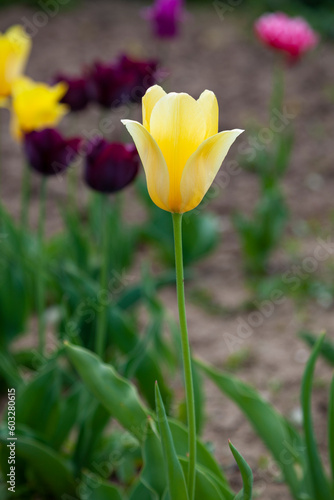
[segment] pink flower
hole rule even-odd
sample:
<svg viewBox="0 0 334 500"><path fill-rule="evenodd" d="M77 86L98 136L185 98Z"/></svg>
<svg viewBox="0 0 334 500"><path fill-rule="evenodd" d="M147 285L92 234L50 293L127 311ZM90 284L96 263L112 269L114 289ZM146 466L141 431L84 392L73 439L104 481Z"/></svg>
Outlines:
<svg viewBox="0 0 334 500"><path fill-rule="evenodd" d="M183 0L155 0L153 5L143 10L143 17L150 21L154 35L159 38L171 38L176 37L179 33L179 25L184 19L185 15L183 3Z"/></svg>
<svg viewBox="0 0 334 500"><path fill-rule="evenodd" d="M254 25L255 32L261 41L265 44L275 49L286 53L291 60L296 60L303 54L314 47L318 42L318 36L304 19L300 17L292 18L280 12L261 15Z"/></svg>

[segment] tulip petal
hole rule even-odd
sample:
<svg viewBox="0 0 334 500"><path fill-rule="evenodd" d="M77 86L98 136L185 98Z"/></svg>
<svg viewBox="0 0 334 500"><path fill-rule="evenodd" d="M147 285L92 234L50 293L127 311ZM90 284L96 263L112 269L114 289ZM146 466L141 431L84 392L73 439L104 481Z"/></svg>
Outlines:
<svg viewBox="0 0 334 500"><path fill-rule="evenodd" d="M12 87L13 81L23 73L31 48L31 39L25 31L23 27L19 25L15 25L10 28L3 34L0 33L0 52L1 56L0 61L0 96L5 97L10 95Z"/></svg>
<svg viewBox="0 0 334 500"><path fill-rule="evenodd" d="M143 124L146 129L150 132L150 121L152 112L154 107L159 100L167 94L159 85L154 85L148 89L144 96L142 100L142 108Z"/></svg>
<svg viewBox="0 0 334 500"><path fill-rule="evenodd" d="M169 207L171 212L177 212L181 201L180 188L180 184L182 173L187 161L205 138L206 130L206 123L203 116L202 107L197 101L187 94L183 93L178 94L174 93L170 93L160 99L154 107L151 115L150 126L150 131L157 143L167 164L170 180Z"/></svg>
<svg viewBox="0 0 334 500"><path fill-rule="evenodd" d="M182 175L180 189L182 202L180 208L180 213L188 212L197 206L201 201L211 185L221 165L235 139L244 131L239 129L234 130L221 132L209 138L200 145L187 162Z"/></svg>
<svg viewBox="0 0 334 500"><path fill-rule="evenodd" d="M67 85L64 83L60 83L54 86L49 86L43 83L36 82L26 77L21 77L15 80L12 90L12 116L12 125L11 129L15 138L19 139L23 132L29 132L33 130L40 130L44 128L52 127L57 124L60 120L68 111L68 106L59 103L59 100L63 97L67 90Z"/></svg>
<svg viewBox="0 0 334 500"><path fill-rule="evenodd" d="M121 120L134 140L136 146L144 168L146 176L148 191L152 200L156 205L164 210L169 211L168 205L169 189L169 183L170 185L168 169L165 160L159 147L154 139L144 126L135 121L129 120Z"/></svg>
<svg viewBox="0 0 334 500"><path fill-rule="evenodd" d="M205 90L200 96L197 102L201 105L203 113L206 119L207 128L206 135L205 139L206 139L218 133L219 110L218 105L217 99L215 95L212 91Z"/></svg>

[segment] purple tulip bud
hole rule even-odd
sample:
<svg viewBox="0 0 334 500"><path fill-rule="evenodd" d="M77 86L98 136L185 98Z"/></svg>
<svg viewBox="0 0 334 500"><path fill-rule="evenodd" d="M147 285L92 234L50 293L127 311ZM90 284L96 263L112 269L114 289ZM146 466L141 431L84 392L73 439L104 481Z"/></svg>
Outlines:
<svg viewBox="0 0 334 500"><path fill-rule="evenodd" d="M84 177L86 182L93 190L105 193L112 193L123 189L134 180L138 173L139 169L139 157L135 146L131 144L113 143L109 143L104 139L100 139L99 141L91 144L91 150L86 159Z"/></svg>
<svg viewBox="0 0 334 500"><path fill-rule="evenodd" d="M54 79L53 83L65 82L68 86L68 89L66 93L61 102L68 105L72 111L80 111L86 108L89 103L91 99L89 87L89 82L86 78L82 77L69 77L62 74L58 74Z"/></svg>
<svg viewBox="0 0 334 500"><path fill-rule="evenodd" d="M48 128L40 131L33 131L25 135L24 140L24 149L29 165L40 174L47 176L51 176L65 171L74 160L78 152L81 139L77 138L66 139L55 129Z"/></svg>
<svg viewBox="0 0 334 500"><path fill-rule="evenodd" d="M185 14L183 4L183 0L156 0L152 6L143 11L143 16L151 22L152 30L155 36L159 38L175 38L179 33L180 22L184 20Z"/></svg>
<svg viewBox="0 0 334 500"><path fill-rule="evenodd" d="M147 89L157 82L158 74L158 65L157 61L151 60L143 61L134 60L122 54L115 63L104 63L96 62L91 72L90 77L91 92L93 99L105 108L117 107L130 102L140 102Z"/></svg>

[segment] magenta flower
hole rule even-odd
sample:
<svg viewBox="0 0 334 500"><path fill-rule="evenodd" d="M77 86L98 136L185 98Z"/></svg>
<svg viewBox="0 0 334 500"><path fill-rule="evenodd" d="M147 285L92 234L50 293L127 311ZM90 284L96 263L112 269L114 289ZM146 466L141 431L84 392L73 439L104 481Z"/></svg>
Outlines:
<svg viewBox="0 0 334 500"><path fill-rule="evenodd" d="M112 193L123 189L134 180L138 173L139 169L139 157L135 146L131 144L113 143L108 143L105 139L101 139L97 142L90 144L91 150L87 155L85 165L84 176L85 180L89 187L96 191L103 193Z"/></svg>
<svg viewBox="0 0 334 500"><path fill-rule="evenodd" d="M77 138L66 139L55 129L48 128L40 131L33 131L25 135L24 140L24 150L30 167L39 173L45 176L51 176L65 171L74 160L77 154L81 140Z"/></svg>
<svg viewBox="0 0 334 500"><path fill-rule="evenodd" d="M68 85L68 89L61 102L68 105L72 111L80 111L86 108L89 103L91 99L89 85L89 81L84 77L70 77L63 74L58 74L54 79L54 83L64 82Z"/></svg>
<svg viewBox="0 0 334 500"><path fill-rule="evenodd" d="M108 64L99 62L95 63L90 75L90 79L91 91L93 99L105 108L117 107L130 102L135 102L140 103L143 96L148 88L156 83L159 76L158 71L158 63L154 60L134 60L123 54L113 63Z"/></svg>
<svg viewBox="0 0 334 500"><path fill-rule="evenodd" d="M305 19L300 17L292 18L281 12L262 15L257 21L254 26L255 32L261 41L265 44L275 49L286 53L291 60L296 60L306 52L316 46L318 42L318 35L312 29Z"/></svg>
<svg viewBox="0 0 334 500"><path fill-rule="evenodd" d="M155 0L155 2L151 7L147 8L143 11L143 16L150 21L154 35L159 38L173 38L179 34L180 23L184 20L185 15L184 11L183 0Z"/></svg>

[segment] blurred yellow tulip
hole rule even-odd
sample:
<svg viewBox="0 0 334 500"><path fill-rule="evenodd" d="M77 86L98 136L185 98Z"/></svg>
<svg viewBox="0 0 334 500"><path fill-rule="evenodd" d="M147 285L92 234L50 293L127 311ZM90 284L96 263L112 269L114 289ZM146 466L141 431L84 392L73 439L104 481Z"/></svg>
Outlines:
<svg viewBox="0 0 334 500"><path fill-rule="evenodd" d="M195 208L201 201L211 185L229 149L235 140L244 131L237 129L218 133L218 105L215 93L205 90L197 100L185 93L167 93L159 86L155 85L147 90L142 102L143 124L130 120L122 120L134 141L144 166L149 194L154 203L160 208L173 213L185 213Z"/></svg>
<svg viewBox="0 0 334 500"><path fill-rule="evenodd" d="M68 105L58 103L67 91L67 86L64 82L53 86L49 86L45 83L37 82L25 77L20 77L13 82L12 93L12 111L11 130L13 135L16 139L20 139L24 133L49 127L55 126L68 111Z"/></svg>
<svg viewBox="0 0 334 500"><path fill-rule="evenodd" d="M3 34L0 33L0 101L3 102L11 94L13 81L18 77L22 75L31 49L31 39L25 31L23 27L19 25L15 25L10 28Z"/></svg>

